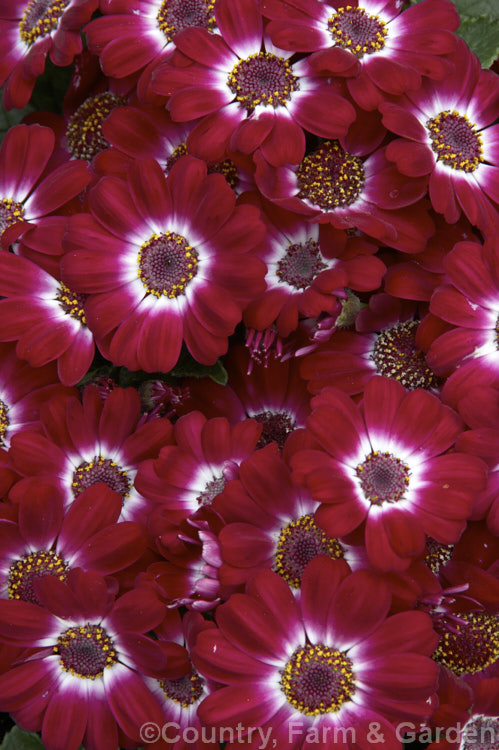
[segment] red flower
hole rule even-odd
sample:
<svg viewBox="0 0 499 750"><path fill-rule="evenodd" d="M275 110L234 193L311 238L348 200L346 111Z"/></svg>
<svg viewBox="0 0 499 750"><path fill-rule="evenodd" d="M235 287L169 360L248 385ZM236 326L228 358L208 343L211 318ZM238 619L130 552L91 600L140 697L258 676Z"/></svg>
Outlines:
<svg viewBox="0 0 499 750"><path fill-rule="evenodd" d="M89 203L92 215L71 216L65 242L68 251L62 260L63 279L74 290L89 295L85 305L86 318L106 359L132 370L169 372L178 360L183 340L196 360L204 364L212 364L227 350L228 338L241 318L241 306L263 290L264 263L252 256L253 248L263 235L264 228L254 207L245 206L235 207L235 195L221 174L207 175L206 165L191 157L184 157L174 165L166 180L159 165L153 159L137 162L130 168L128 183L113 177L105 177L89 193Z"/></svg>

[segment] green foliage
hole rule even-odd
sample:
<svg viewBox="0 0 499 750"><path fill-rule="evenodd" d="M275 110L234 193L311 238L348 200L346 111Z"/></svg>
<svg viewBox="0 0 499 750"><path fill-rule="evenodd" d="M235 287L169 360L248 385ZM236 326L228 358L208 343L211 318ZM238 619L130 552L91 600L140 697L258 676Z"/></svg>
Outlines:
<svg viewBox="0 0 499 750"><path fill-rule="evenodd" d="M226 385L228 380L228 374L220 359L213 365L209 366L198 364L189 354L183 354L176 366L169 374L174 377L210 377L214 382L222 385Z"/></svg>
<svg viewBox="0 0 499 750"><path fill-rule="evenodd" d="M44 746L39 736L34 733L24 731L15 726L7 734L2 742L0 750L43 750Z"/></svg>
<svg viewBox="0 0 499 750"><path fill-rule="evenodd" d="M491 15L485 15L477 17L462 17L461 25L457 33L462 37L469 47L479 58L483 68L489 68L499 56L499 16L495 18Z"/></svg>

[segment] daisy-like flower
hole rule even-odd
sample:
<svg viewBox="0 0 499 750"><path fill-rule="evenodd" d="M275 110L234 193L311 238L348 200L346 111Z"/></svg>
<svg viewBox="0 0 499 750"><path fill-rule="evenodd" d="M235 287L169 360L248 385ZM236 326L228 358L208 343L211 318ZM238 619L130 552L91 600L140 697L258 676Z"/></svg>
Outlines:
<svg viewBox="0 0 499 750"><path fill-rule="evenodd" d="M385 294L376 294L370 298L369 307L362 310L356 316L357 331L336 331L327 344L303 359L300 370L302 377L308 381L308 387L311 392L318 393L325 387L332 386L340 388L351 395L363 392L367 383L373 376L380 375L397 380L408 390L423 388L435 392L441 383L427 363L422 345L425 341L424 326L415 316L415 305L391 297Z"/></svg>
<svg viewBox="0 0 499 750"><path fill-rule="evenodd" d="M373 377L366 386L362 406L357 406L341 390L326 389L312 401L313 412L306 425L323 450L300 450L293 458L294 476L309 489L313 498L323 503L315 515L316 522L331 536L344 536L365 522L365 539L368 557L372 565L381 570L403 570L424 550L425 534L442 543L452 544L459 538L470 515L474 494L485 486L486 466L480 459L461 453L447 453L464 428L456 412L441 404L437 397L421 389L407 392L397 381L387 378Z"/></svg>
<svg viewBox="0 0 499 750"><path fill-rule="evenodd" d="M130 591L113 602L102 576L75 569L68 574L68 585L50 575L40 579L36 588L42 607L26 601L3 601L0 619L0 636L4 642L29 648L31 657L16 660L18 664L0 678L0 707L9 711L20 725L32 731L41 730L44 746L49 750L76 750L82 742L88 750L108 750L119 745L140 742L140 726L148 720L162 724L162 713L158 703L145 684L143 675L160 678L180 678L189 668L184 649L176 643L164 642L160 645L144 634L160 623L164 614L164 607L150 591Z"/></svg>
<svg viewBox="0 0 499 750"><path fill-rule="evenodd" d="M45 170L54 149L55 137L51 129L37 125L18 125L8 130L0 148L0 232L2 247L7 248L28 230L34 233L39 225L43 229L45 217L60 209L86 187L90 179L86 163L79 160L64 164L47 174Z"/></svg>
<svg viewBox="0 0 499 750"><path fill-rule="evenodd" d="M499 200L499 125L494 124L497 117L499 97L499 77L491 70L481 70L480 62L463 41L458 39L456 51L450 58L456 69L439 84L426 80L418 91L409 93L401 102L380 104L384 126L401 137L387 146L387 157L396 163L401 172L410 176L429 175L429 196L435 210L443 215L448 223L457 222L462 210L469 220L483 231L495 231L497 226L497 204Z"/></svg>
<svg viewBox="0 0 499 750"><path fill-rule="evenodd" d="M196 123L174 123L164 107L131 107L120 107L111 113L102 126L102 132L111 147L97 156L93 163L94 169L102 175L111 174L126 179L129 166L136 159L154 158L161 166L165 174L169 172L177 160L188 153L186 141ZM254 187L254 181L251 174L228 158L221 161L208 163L208 174L220 172L237 194Z"/></svg>
<svg viewBox="0 0 499 750"><path fill-rule="evenodd" d="M216 27L214 12L215 0L141 0L139 9L135 0L102 0L99 7L104 16L92 21L85 29L88 46L92 52L99 55L101 66L106 76L119 79L141 72L141 77L138 82L139 93L146 94L150 72L163 60L169 57L175 48L176 36L181 30L191 27L200 27L212 32Z"/></svg>
<svg viewBox="0 0 499 750"><path fill-rule="evenodd" d="M213 504L228 482L238 477L240 463L254 452L262 427L254 420L245 420L233 426L223 417L208 420L199 412L192 412L176 421L174 428L176 445L165 446L157 459L142 462L136 480L136 486L144 496L170 510L172 521L181 520L195 513L200 507Z"/></svg>
<svg viewBox="0 0 499 750"><path fill-rule="evenodd" d="M367 254L356 258L355 251L375 252L376 246L360 240L354 245L349 242L345 232L323 224L319 225L305 222L302 217L284 210L270 202L247 196L244 199L261 205L267 221L268 232L266 244L260 255L267 265L267 289L263 296L248 305L243 316L244 323L247 327L262 331L274 323L278 334L284 338L297 328L299 318L315 318L324 313L333 314L339 306L338 299L346 296L345 287L359 291L370 291L380 286L382 277L386 269L382 261Z"/></svg>
<svg viewBox="0 0 499 750"><path fill-rule="evenodd" d="M305 426L306 419L310 412L310 395L307 391L305 381L300 377L298 364L292 359L283 362L278 359L270 358L266 365L252 362L246 347L239 345L231 347L225 361L228 377L227 386L221 386L208 379L188 379L184 382L189 393L176 412L183 415L195 409L199 410L208 418L223 416L234 424L250 418L262 425L262 431L257 444L259 448L275 441L281 450L287 438L295 429Z"/></svg>
<svg viewBox="0 0 499 750"><path fill-rule="evenodd" d="M201 632L216 629L214 622L205 620L200 613L187 612L181 620L178 610L169 611L163 622L154 630L160 642L167 641L176 643L185 648L189 659L190 670L181 678L157 680L145 679L148 687L158 700L162 708L166 730L163 734L163 740L145 744L146 750L200 750L211 745L219 746L215 733L213 741L210 737L210 733L203 730L197 713L197 709L202 700L213 691L216 685L197 671L190 661L190 654L194 647L198 636ZM189 742L183 740L185 729L190 733L184 736L189 737Z"/></svg>
<svg viewBox="0 0 499 750"><path fill-rule="evenodd" d="M325 141L304 157L299 164L274 167L269 163L261 149L254 156L256 166L255 180L264 196L281 207L310 218L313 222L330 223L337 229L357 229L403 252L413 253L421 251L434 230L434 226L425 209L418 201L426 194L427 184L425 177L409 181L386 160L385 148L379 149L366 158L346 151L337 141Z"/></svg>
<svg viewBox="0 0 499 750"><path fill-rule="evenodd" d="M62 383L69 386L74 385L86 374L92 362L95 352L93 336L86 324L84 306L85 296L75 293L63 283L26 258L3 251L0 255L0 294L5 298L0 300L0 341L17 341L16 352L19 358L26 360L32 367L40 367L57 360L57 372Z"/></svg>
<svg viewBox="0 0 499 750"><path fill-rule="evenodd" d="M238 481L231 483L217 502L217 510L227 523L218 534L222 563L219 574L221 584L233 585L247 582L258 570L265 568L274 570L297 592L300 588L302 575L308 563L319 555L326 555L333 559L343 559L353 567L366 562L362 551L338 539L329 537L314 521L314 514L319 504L305 491L293 483L290 472L274 444L255 452L251 457L241 464Z"/></svg>
<svg viewBox="0 0 499 750"><path fill-rule="evenodd" d="M63 280L75 291L89 295L85 305L86 318L102 354L114 364L137 370L169 372L177 362L183 341L195 359L204 364L212 364L227 350L228 339L241 319L241 307L263 290L264 264L251 253L266 231L255 207L235 205L236 196L221 174L207 174L206 164L186 155L173 166L167 179L158 163L150 158L130 166L128 183L115 177L104 177L91 191L88 198L92 215L71 216L65 243L67 251L61 262Z"/></svg>
<svg viewBox="0 0 499 750"><path fill-rule="evenodd" d="M174 120L185 121L202 118L188 139L188 148L194 154L208 160L224 159L227 147L250 154L261 146L267 159L273 164L297 163L305 153L305 130L327 138L344 136L355 117L355 110L327 79L314 73L306 59L290 65L290 53L274 48L263 32L263 20L257 8L257 0L216 0L215 15L221 35L211 35L203 29L189 29L176 36L175 44L182 54L175 53L169 62L160 66L154 73L152 87L155 92L170 96L168 107Z"/></svg>
<svg viewBox="0 0 499 750"><path fill-rule="evenodd" d="M134 389L115 388L103 404L95 386L85 388L82 404L78 398L57 397L41 409L41 423L44 433L20 432L12 438L10 453L12 462L24 479L17 483L14 500L29 491L35 491L41 476L52 483L55 492L62 495L65 510L83 492L94 485L103 482L122 497L120 520L143 521L148 503L133 486L140 461L157 455L161 447L172 442L172 427L167 419L155 419L145 424L140 422L140 397Z"/></svg>
<svg viewBox="0 0 499 750"><path fill-rule="evenodd" d="M62 493L55 492L51 483L39 478L37 493L30 492L18 498L19 519L17 523L7 520L0 520L0 597L20 600L40 604L35 591L35 580L47 575L55 576L62 581L66 581L70 570L77 567L104 575L112 574L129 566L139 558L145 549L146 539L143 529L133 522L116 523L121 513L121 501L119 495L102 483L95 487L94 491L87 490L79 495L65 515L63 511L64 501Z"/></svg>
<svg viewBox="0 0 499 750"><path fill-rule="evenodd" d="M82 49L81 29L98 7L98 0L8 0L0 5L0 37L2 41L0 52L0 85L4 85L2 97L3 104L6 109L25 107L30 98L38 76L44 71L47 54L54 64L60 66L68 66Z"/></svg>
<svg viewBox="0 0 499 750"><path fill-rule="evenodd" d="M218 629L199 634L193 658L194 664L202 673L224 685L205 699L197 711L201 720L209 726L234 728L239 720L246 727L260 727L262 736L270 736L278 748L301 750L315 745L319 747L338 746L347 749L368 746L367 735L374 722L383 734L385 745L391 749L400 748L392 722L422 718L431 711L427 701L436 688L437 666L429 657L437 639L432 629L430 617L421 612L406 612L387 618L391 598L387 584L367 571L349 572L345 563L320 557L310 563L302 577L302 594L299 604L281 577L270 571L259 572L248 585L246 594L236 594L216 611ZM257 747L254 734L250 747Z"/></svg>
<svg viewBox="0 0 499 750"><path fill-rule="evenodd" d="M14 344L0 344L0 448L8 449L13 435L27 428L34 429L39 419L39 413L41 405L59 393L64 393L69 390L60 384L57 377L57 369L54 362L39 368L33 368L16 356Z"/></svg>
<svg viewBox="0 0 499 750"><path fill-rule="evenodd" d="M499 384L499 340L498 336L499 314L499 280L496 269L499 258L499 236L495 235L483 245L473 242L459 242L444 260L448 283L438 287L430 302L430 312L452 327L434 340L427 354L428 363L437 375L449 376L442 393L444 400L452 405L456 404L473 386Z"/></svg>
<svg viewBox="0 0 499 750"><path fill-rule="evenodd" d="M447 0L426 0L401 12L401 3L396 0L354 0L346 6L341 1L321 2L317 0L260 0L259 6L262 13L273 20L266 28L274 43L280 47L297 52L313 52L310 62L314 68L341 75L355 65L359 74L346 79L350 94L363 109L374 110L389 94L394 95L420 88L422 76L441 79L451 70L450 62L440 57L454 51L455 37L453 33L459 26L459 19L455 6Z"/></svg>

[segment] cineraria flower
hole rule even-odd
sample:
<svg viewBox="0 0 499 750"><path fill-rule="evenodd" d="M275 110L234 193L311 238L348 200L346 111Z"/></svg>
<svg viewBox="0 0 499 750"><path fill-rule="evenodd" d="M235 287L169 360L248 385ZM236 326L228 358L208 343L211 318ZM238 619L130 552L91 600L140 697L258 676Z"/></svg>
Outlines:
<svg viewBox="0 0 499 750"><path fill-rule="evenodd" d="M146 95L151 71L163 60L167 59L175 48L177 34L183 29L191 27L201 27L211 32L217 28L214 13L215 0L141 0L139 10L134 0L101 0L100 9L104 15L92 21L85 29L89 50L99 55L101 66L106 76L120 79L141 71L141 77L138 82L139 95Z"/></svg>
<svg viewBox="0 0 499 750"><path fill-rule="evenodd" d="M102 126L102 132L111 147L97 155L93 163L95 170L101 174L113 175L126 179L129 166L137 159L153 158L160 164L166 176L177 160L188 153L186 141L196 123L174 123L166 109L157 107L123 107L112 111ZM235 163L228 157L222 161L208 163L208 174L220 172L237 194L254 187L253 176Z"/></svg>
<svg viewBox="0 0 499 750"><path fill-rule="evenodd" d="M454 327L436 338L429 349L427 356L428 363L437 374L449 377L442 394L445 401L453 406L472 386L499 384L499 342L498 335L499 313L499 281L496 270L499 257L499 244L497 235L482 246L474 242L459 242L443 261L449 283L437 288L430 303L430 311L436 316Z"/></svg>
<svg viewBox="0 0 499 750"><path fill-rule="evenodd" d="M388 162L385 155L386 148L378 149L366 159L344 150L337 141L325 141L315 150L305 156L299 164L274 167L267 161L261 149L253 156L257 166L255 176L256 183L266 198L280 206L296 213L310 217L313 222L330 223L338 229L357 228L369 235L403 252L413 253L421 251L435 228L425 209L418 202L426 193L426 179L414 179L409 181Z"/></svg>
<svg viewBox="0 0 499 750"><path fill-rule="evenodd" d="M10 457L18 472L24 477L13 490L16 498L29 490L36 491L41 476L52 483L55 492L62 494L65 510L83 491L103 481L122 498L120 520L143 521L149 502L135 489L134 480L139 464L143 459L157 456L161 447L172 442L172 428L168 420L159 418L145 423L140 422L140 397L134 389L115 388L103 403L95 386L84 389L82 403L76 398L55 398L39 411L44 434L22 432L14 436L11 442Z"/></svg>
<svg viewBox="0 0 499 750"><path fill-rule="evenodd" d="M237 344L230 349L225 361L228 376L228 383L224 386L216 384L212 380L196 378L186 379L184 383L189 392L176 412L185 414L198 408L207 418L225 416L233 425L249 418L262 425L262 431L256 447L262 447L271 442L276 442L281 451L287 438L295 429L305 426L306 419L310 412L310 395L307 390L304 380L300 377L297 363L291 359L284 362L271 357L266 364L253 363L246 347Z"/></svg>
<svg viewBox="0 0 499 750"><path fill-rule="evenodd" d="M227 419L221 417L208 420L199 412L192 412L176 421L174 428L175 445L168 445L162 449L157 459L141 462L135 485L144 496L170 510L172 520L181 520L193 514L202 506L211 505L229 482L238 476L240 463L254 452L262 428L256 421L247 419L231 427Z"/></svg>
<svg viewBox="0 0 499 750"><path fill-rule="evenodd" d="M162 725L162 713L158 703L145 684L143 676L177 679L189 669L184 649L176 643L154 641L144 634L160 624L165 608L150 591L130 591L113 602L102 576L75 569L69 573L67 585L53 576L46 576L38 580L36 590L43 607L24 601L3 601L0 617L0 637L7 643L29 648L31 653L0 678L0 708L9 711L20 725L32 731L41 730L44 746L49 750L76 750L83 743L88 750L108 750L119 745L140 742L140 726L150 720Z"/></svg>
<svg viewBox="0 0 499 750"><path fill-rule="evenodd" d="M197 710L201 720L211 727L235 727L238 721L245 727L260 727L264 736L270 736L278 748L339 747L346 749L368 746L368 733L375 721L390 748L400 748L393 725L403 719L423 719L430 711L428 700L436 688L437 666L429 657L436 640L429 616L420 612L406 612L387 618L391 598L387 584L366 570L350 573L345 563L318 557L309 564L302 578L302 593L299 604L283 579L271 571L259 572L249 583L245 594L236 594L216 611L218 630L200 632L193 656L194 664L202 673L224 685L205 699Z"/></svg>
<svg viewBox="0 0 499 750"><path fill-rule="evenodd" d="M194 666L190 663L190 671L182 677L174 679L154 680L147 678L146 683L162 707L166 731L163 735L163 741L145 743L146 750L201 750L213 743L219 748L216 738L211 740L210 733L203 730L197 713L197 709L202 700L216 688L213 682L198 672ZM181 620L177 609L169 612L161 624L155 629L155 633L159 638L159 642L172 641L185 648L189 657L195 645L199 633L216 628L215 623L203 619L201 613L187 612ZM183 740L185 730L189 731L188 742Z"/></svg>
<svg viewBox="0 0 499 750"><path fill-rule="evenodd" d="M236 196L220 173L207 175L206 164L186 155L173 166L166 179L158 163L152 159L136 162L130 168L127 182L114 177L105 177L90 191L88 199L92 215L71 216L65 242L67 252L61 263L63 279L75 291L89 295L85 305L85 314L100 350L112 363L136 370L169 372L177 362L183 341L195 359L204 364L212 364L227 350L228 338L241 318L241 307L263 289L264 264L251 253L265 231L255 207L235 205Z"/></svg>
<svg viewBox="0 0 499 750"><path fill-rule="evenodd" d="M404 570L424 550L425 534L442 543L451 544L458 539L470 514L474 494L484 487L487 466L477 458L461 453L444 453L453 446L463 427L459 416L426 390L417 389L408 393L396 380L375 376L366 385L362 407L358 407L341 391L328 387L312 401L313 411L307 422L307 428L323 449L298 451L293 458L294 477L309 489L312 497L323 503L314 516L317 522L330 536L344 536L365 522L365 542L370 563L381 571Z"/></svg>
<svg viewBox="0 0 499 750"><path fill-rule="evenodd" d="M49 128L37 125L18 125L8 130L0 148L0 232L2 247L7 248L28 230L35 231L39 224L43 228L44 218L62 207L83 190L91 179L86 164L79 160L63 164L48 174L44 173L54 148L55 139L54 134ZM45 244L50 244L49 238L45 237Z"/></svg>
<svg viewBox="0 0 499 750"><path fill-rule="evenodd" d="M26 362L19 360L15 353L15 346L11 344L0 344L0 448L9 448L11 438L14 434L27 428L34 430L34 424L38 422L40 408L46 401L60 393L65 393L69 390L58 382L56 364L52 363L35 369L29 366Z"/></svg>
<svg viewBox="0 0 499 750"><path fill-rule="evenodd" d="M246 194L245 201L261 205L268 229L266 242L260 253L267 266L266 282L268 287L262 296L249 304L244 313L243 320L247 327L262 331L274 323L279 336L284 338L297 328L299 318L315 318L324 313L332 314L338 305L338 299L346 296L345 287L363 291L370 291L380 286L385 267L381 260L366 254L356 257L355 250L373 252L377 247L361 240L353 248L345 232L323 224L319 225L306 222L302 217L284 210L265 200Z"/></svg>
<svg viewBox="0 0 499 750"><path fill-rule="evenodd" d="M62 493L55 492L52 484L39 477L36 495L32 492L24 494L18 499L19 519L17 523L7 520L0 519L0 597L20 600L40 604L35 589L35 580L48 575L55 576L66 583L70 570L77 567L104 575L109 575L134 563L144 551L146 542L144 531L136 524L130 522L116 523L121 513L121 498L103 483L98 484L93 491L86 490L79 495L65 515L63 511L64 499Z"/></svg>
<svg viewBox="0 0 499 750"><path fill-rule="evenodd" d="M228 486L217 502L217 510L226 523L218 535L222 563L219 573L221 583L228 585L246 583L259 569L266 568L274 570L297 592L300 588L302 575L308 563L319 555L326 555L333 559L343 559L353 567L365 562L365 557L360 550L338 539L329 537L314 521L314 514L319 504L305 491L292 482L290 472L274 444L257 451L240 466L239 479Z"/></svg>
<svg viewBox="0 0 499 750"><path fill-rule="evenodd" d="M478 58L471 53L464 41L458 40L456 51L450 58L456 69L438 84L426 80L418 91L409 93L400 102L380 104L384 126L401 137L387 146L387 157L396 163L401 172L414 178L429 174L429 196L435 210L443 214L448 223L457 222L462 210L472 224L487 232L497 229L497 204L499 200L499 125L493 124L497 117L499 90L499 77L490 70L482 70Z"/></svg>
<svg viewBox="0 0 499 750"><path fill-rule="evenodd" d="M215 15L221 35L211 35L204 29L188 29L178 35L175 41L178 50L169 62L158 67L153 76L153 92L170 96L168 107L174 120L185 121L202 118L187 140L188 149L197 156L214 161L225 158L227 148L250 154L260 147L271 164L297 163L305 153L305 130L320 136L332 138L344 135L355 118L355 111L350 102L336 92L327 78L313 73L306 58L292 65L288 60L292 53L276 49L263 34L263 20L257 8L257 0L216 0Z"/></svg>
<svg viewBox="0 0 499 750"><path fill-rule="evenodd" d="M150 514L148 520L148 530L151 537L155 542L157 549L166 560L153 563L148 567L143 583L147 583L152 579L156 594L170 607L185 606L193 610L203 612L213 609L219 602L228 599L235 587L220 586L219 569L222 563L217 535L224 523L219 514L210 506L204 505L179 524L169 508L158 505Z"/></svg>
<svg viewBox="0 0 499 750"><path fill-rule="evenodd" d="M371 297L368 308L362 309L356 316L357 331L337 331L326 344L303 359L300 370L302 377L308 381L308 388L313 393L320 393L324 387L331 386L340 388L351 395L363 392L368 381L377 374L397 380L408 390L422 388L432 391L438 391L440 382L427 363L422 345L424 344L424 325L415 318L415 305L401 301L384 294L376 294Z"/></svg>
<svg viewBox="0 0 499 750"><path fill-rule="evenodd" d="M297 52L314 52L310 60L312 67L318 70L327 70L336 75L343 75L355 65L357 75L346 79L350 94L363 109L373 110L385 99L387 94L395 95L419 88L422 76L439 79L447 75L452 66L440 56L454 51L455 37L453 33L459 26L459 17L454 5L446 0L428 0L401 11L402 4L396 0L355 0L345 6L341 1L321 2L314 0L299 2L295 0L260 0L259 6L262 14L274 20L266 28L276 46Z"/></svg>
<svg viewBox="0 0 499 750"><path fill-rule="evenodd" d="M29 100L38 76L44 71L47 54L56 66L67 66L71 64L75 55L82 51L81 29L98 7L98 0L9 0L1 4L0 11L0 36L2 43L0 54L0 85L5 84L2 97L3 104L6 109L25 107Z"/></svg>
<svg viewBox="0 0 499 750"><path fill-rule="evenodd" d="M27 360L32 367L40 367L56 360L59 378L64 385L73 386L87 373L95 353L93 335L87 327L84 309L85 296L75 293L62 282L27 259L5 252L0 252L0 295L5 298L0 300L0 341L17 341L16 352L19 358Z"/></svg>

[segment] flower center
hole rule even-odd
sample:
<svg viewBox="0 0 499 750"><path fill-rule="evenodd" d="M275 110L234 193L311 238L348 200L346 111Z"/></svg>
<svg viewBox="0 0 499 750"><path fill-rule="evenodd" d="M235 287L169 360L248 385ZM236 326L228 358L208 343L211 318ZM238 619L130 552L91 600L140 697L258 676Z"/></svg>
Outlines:
<svg viewBox="0 0 499 750"><path fill-rule="evenodd" d="M363 165L361 159L344 151L337 142L326 141L315 151L305 157L298 167L296 176L299 190L298 197L307 200L325 210L351 205L358 197L362 189L365 180Z"/></svg>
<svg viewBox="0 0 499 750"><path fill-rule="evenodd" d="M290 414L285 411L272 411L268 410L252 415L251 418L263 425L262 433L256 447L261 448L272 442L276 442L281 451L283 447L288 435L296 428L296 421Z"/></svg>
<svg viewBox="0 0 499 750"><path fill-rule="evenodd" d="M241 106L252 112L256 106L285 106L291 97L291 93L299 88L298 79L292 74L289 62L285 59L266 52L259 52L251 55L237 63L229 74L227 84Z"/></svg>
<svg viewBox="0 0 499 750"><path fill-rule="evenodd" d="M160 681L160 685L166 698L180 704L184 708L188 708L193 704L200 699L204 689L204 680L194 669L191 673L180 678Z"/></svg>
<svg viewBox="0 0 499 750"><path fill-rule="evenodd" d="M59 291L56 298L64 312L82 324L86 326L86 320L84 308L84 304L89 295L72 292L66 285L60 282L59 287Z"/></svg>
<svg viewBox="0 0 499 750"><path fill-rule="evenodd" d="M70 0L30 0L27 5L19 24L20 36L23 42L30 46L40 37L44 37L57 28L60 18L69 4Z"/></svg>
<svg viewBox="0 0 499 750"><path fill-rule="evenodd" d="M184 237L173 232L168 231L159 235L153 234L150 239L141 246L137 257L138 269L137 273L145 288L147 294L151 294L159 298L163 296L173 299L180 295L185 293L185 289L197 273L198 254Z"/></svg>
<svg viewBox="0 0 499 750"><path fill-rule="evenodd" d="M451 168L469 173L475 171L480 163L484 161L481 135L476 131L476 127L465 115L461 115L456 111L445 110L427 121L426 125L432 142L431 146L437 157L437 161L442 161Z"/></svg>
<svg viewBox="0 0 499 750"><path fill-rule="evenodd" d="M74 157L90 161L97 154L110 146L102 133L102 125L114 108L127 104L125 99L108 92L104 92L87 98L70 117L66 131L66 136L71 153Z"/></svg>
<svg viewBox="0 0 499 750"><path fill-rule="evenodd" d="M355 692L355 679L352 669L352 662L344 653L326 646L319 644L306 646L297 650L286 665L281 677L281 688L290 704L301 713L312 716L338 711L342 705L352 697Z"/></svg>
<svg viewBox="0 0 499 750"><path fill-rule="evenodd" d="M110 459L105 459L100 455L94 457L91 461L83 463L74 471L72 485L74 497L78 497L81 493L89 487L99 482L105 482L113 491L117 492L124 498L128 497L132 484L127 476L127 472L123 469L114 461Z"/></svg>
<svg viewBox="0 0 499 750"><path fill-rule="evenodd" d="M216 26L216 21L213 13L215 2L214 0L164 0L161 4L157 17L157 22L160 29L163 33L168 41L171 42L176 34L185 28L194 27L203 27L211 30Z"/></svg>
<svg viewBox="0 0 499 750"><path fill-rule="evenodd" d="M476 716L465 726L459 750L497 750L499 743L499 717L485 716Z"/></svg>
<svg viewBox="0 0 499 750"><path fill-rule="evenodd" d="M276 274L281 282L284 282L297 289L304 289L308 288L315 277L327 268L327 264L323 260L318 243L310 239L303 243L298 243L290 245L286 250L283 257L278 261L277 266Z"/></svg>
<svg viewBox="0 0 499 750"><path fill-rule="evenodd" d="M366 499L375 505L381 505L386 502L395 503L402 498L409 484L409 467L398 458L387 452L383 453L374 451L366 457L365 461L357 466L356 471L359 482Z"/></svg>
<svg viewBox="0 0 499 750"><path fill-rule="evenodd" d="M5 436L9 426L9 419L8 415L9 409L8 405L2 400L0 398L0 447L2 447L6 444Z"/></svg>
<svg viewBox="0 0 499 750"><path fill-rule="evenodd" d="M102 676L104 669L110 667L117 662L116 652L112 641L102 626L89 624L84 626L71 627L58 637L57 644L54 648L54 653L60 655L60 665L63 671L69 672L71 675L86 679L94 679Z"/></svg>
<svg viewBox="0 0 499 750"><path fill-rule="evenodd" d="M326 555L333 559L343 558L344 552L342 547L338 540L327 536L325 532L317 527L312 515L305 515L289 523L281 530L274 558L274 570L285 579L292 588L299 588L304 570L309 562L319 555Z"/></svg>
<svg viewBox="0 0 499 750"><path fill-rule="evenodd" d="M424 352L417 347L415 337L419 321L407 321L398 323L382 331L377 337L371 357L379 374L399 381L406 389L411 390L419 388L430 389L436 387L439 381L427 364Z"/></svg>
<svg viewBox="0 0 499 750"><path fill-rule="evenodd" d="M40 605L34 590L34 580L49 575L56 577L66 583L69 566L62 557L52 551L39 551L25 555L10 566L8 578L8 596L12 599L16 599Z"/></svg>
<svg viewBox="0 0 499 750"><path fill-rule="evenodd" d="M350 51L360 59L365 54L371 54L384 48L387 34L386 23L377 16L369 14L362 8L347 6L338 9L336 13L328 20L328 27L335 44Z"/></svg>
<svg viewBox="0 0 499 750"><path fill-rule="evenodd" d="M445 545L437 541L430 537L426 537L425 562L432 571L433 573L437 574L442 566L449 562L452 556L454 545Z"/></svg>
<svg viewBox="0 0 499 750"><path fill-rule="evenodd" d="M0 237L6 229L12 225L22 220L24 216L24 208L22 204L14 201L10 198L4 198L0 200Z"/></svg>
<svg viewBox="0 0 499 750"><path fill-rule="evenodd" d="M205 488L197 498L198 503L201 505L211 505L215 497L223 491L225 487L226 481L223 475L219 477L213 477L213 479L206 484Z"/></svg>
<svg viewBox="0 0 499 750"><path fill-rule="evenodd" d="M476 673L484 670L499 659L499 638L498 617L484 612L473 612L459 615L460 622L453 619L452 628L443 632L438 646L433 655L435 660L447 667L459 676L464 673Z"/></svg>

